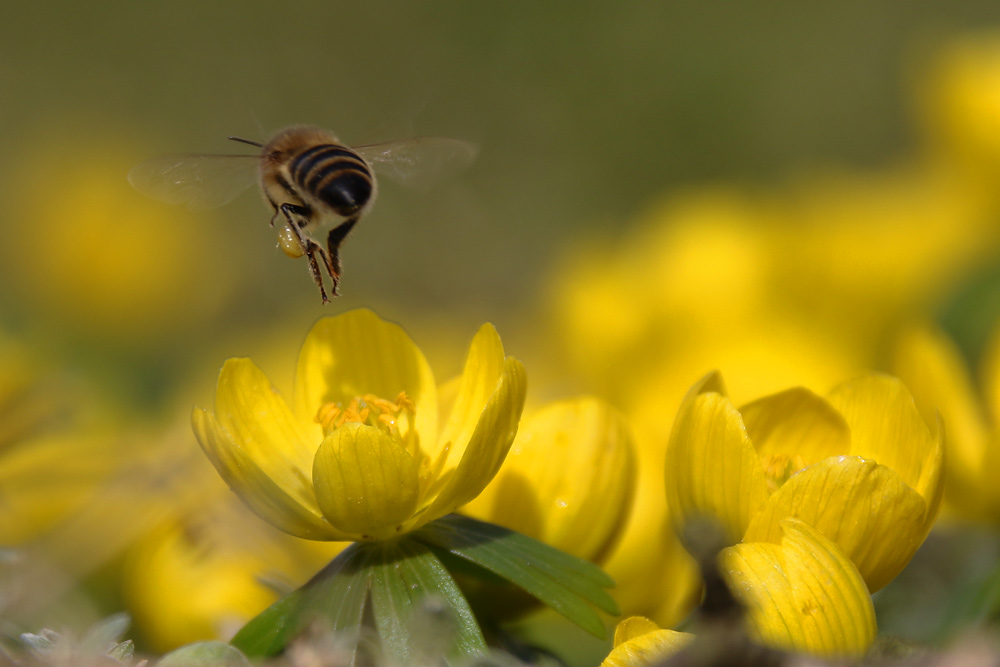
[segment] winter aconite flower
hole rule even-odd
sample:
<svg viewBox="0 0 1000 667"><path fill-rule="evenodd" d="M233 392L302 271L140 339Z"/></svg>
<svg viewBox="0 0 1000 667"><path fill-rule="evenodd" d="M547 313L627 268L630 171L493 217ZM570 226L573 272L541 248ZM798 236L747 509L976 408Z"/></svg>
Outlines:
<svg viewBox="0 0 1000 667"><path fill-rule="evenodd" d="M198 408L193 413L194 430L201 445L226 482L258 515L294 536L319 540L385 540L411 531L450 512L477 496L496 474L513 440L524 401L526 381L522 363L505 355L498 335L492 325L484 325L474 337L451 411L439 425L436 381L422 353L399 326L386 322L369 310L356 310L318 321L300 350L292 405L288 404L250 359L229 359L219 377L214 414Z"/></svg>
<svg viewBox="0 0 1000 667"><path fill-rule="evenodd" d="M943 484L943 450L939 428L933 436L903 384L897 379L873 374L839 386L825 399L798 387L754 401L738 410L725 394L719 374L709 374L690 390L680 409L668 445L666 473L667 499L675 525L682 525L695 516L710 516L721 522L731 542L782 542L782 519L794 517L814 527L848 554L873 592L883 587L901 571L928 534L939 509Z"/></svg>
<svg viewBox="0 0 1000 667"><path fill-rule="evenodd" d="M717 557L719 572L734 596L743 606L741 625L715 622L702 623L705 634L694 635L660 628L652 621L638 616L625 619L616 627L614 647L600 667L635 667L662 664L665 659L689 645L693 658L681 664L742 664L748 645L741 638L776 649L831 658L862 656L871 645L877 632L873 603L861 575L844 551L809 525L793 519L781 521L782 536L779 543L742 543L722 550Z"/></svg>

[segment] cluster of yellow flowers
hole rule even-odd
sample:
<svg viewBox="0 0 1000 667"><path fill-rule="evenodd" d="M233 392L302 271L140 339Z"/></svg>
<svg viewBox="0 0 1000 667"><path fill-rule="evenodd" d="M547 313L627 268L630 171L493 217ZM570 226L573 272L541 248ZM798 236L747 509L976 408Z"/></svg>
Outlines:
<svg viewBox="0 0 1000 667"><path fill-rule="evenodd" d="M700 602L704 564L691 557L681 536L693 521L712 519L725 537L715 565L745 611L746 633L765 646L826 657L859 657L871 648L878 632L872 597L907 566L942 513L957 520L1000 522L1000 489L992 477L1000 467L1000 326L982 346L980 392L956 342L931 322L934 311L970 277L970 269L1000 254L1000 236L990 221L1000 214L1000 40L964 41L945 56L922 92L930 143L924 154L876 173L815 176L766 196L721 186L680 193L655 206L623 238L586 241L570 250L553 273L545 298L551 320L531 335L550 365L541 375L571 377L587 394L545 402L548 387L528 389L526 365L506 353L496 329L487 323L474 335L460 376L442 380L404 329L363 308L318 320L301 346L288 400L249 358L229 359L219 374L213 409L194 409L193 433L213 467L244 505L235 504L185 436L170 428L139 454L137 429L112 437L104 423L53 430L38 379L12 344L0 343L0 546L43 550L66 534L87 535L56 564L86 576L108 562L122 563L123 597L149 647L166 650L198 639L225 638L336 556L345 542L378 543L401 539L454 512L509 528L604 568L618 584L612 593L623 613L604 666L650 665L695 642L695 635L674 631ZM505 621L525 611L524 600L495 598L492 614ZM61 466L58 460L94 450L86 468ZM118 312L135 296L130 293L100 308ZM112 480L112 459L127 462Z"/></svg>

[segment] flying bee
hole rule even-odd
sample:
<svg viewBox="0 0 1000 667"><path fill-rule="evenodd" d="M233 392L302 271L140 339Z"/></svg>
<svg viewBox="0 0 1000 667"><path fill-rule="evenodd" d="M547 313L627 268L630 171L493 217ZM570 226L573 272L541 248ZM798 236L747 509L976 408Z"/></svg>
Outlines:
<svg viewBox="0 0 1000 667"><path fill-rule="evenodd" d="M415 187L427 186L446 172L466 167L475 157L476 147L464 141L437 137L422 137L403 141L350 147L341 143L333 133L319 127L295 126L284 129L264 144L234 136L228 139L260 148L257 155L170 155L151 159L134 167L127 176L132 186L141 193L171 204L185 203L191 208L212 208L227 203L252 184L255 173L265 199L272 208L271 227L277 226L279 247L291 258L307 256L311 275L325 303L329 301L322 274L325 270L332 282L331 296L337 296L341 269L339 247L349 232L373 205L378 190L373 165L383 174Z"/></svg>

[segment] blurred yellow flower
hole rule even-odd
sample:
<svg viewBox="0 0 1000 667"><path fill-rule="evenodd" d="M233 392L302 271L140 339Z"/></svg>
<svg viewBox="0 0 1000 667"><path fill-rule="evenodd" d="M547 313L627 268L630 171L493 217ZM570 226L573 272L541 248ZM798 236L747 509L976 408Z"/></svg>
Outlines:
<svg viewBox="0 0 1000 667"><path fill-rule="evenodd" d="M950 162L961 169L964 177L981 186L994 188L1000 173L1000 127L997 122L1000 112L1000 32L993 30L963 36L947 43L917 82L918 101L925 133L937 158Z"/></svg>
<svg viewBox="0 0 1000 667"><path fill-rule="evenodd" d="M129 449L113 416L94 397L79 390L58 373L50 370L29 347L9 338L0 337L0 547L23 545L41 536L67 517L127 460Z"/></svg>
<svg viewBox="0 0 1000 667"><path fill-rule="evenodd" d="M801 521L785 518L780 523L782 535L778 543L747 542L724 549L720 554L720 567L734 595L747 606L747 618L751 634L767 645L782 649L827 657L861 657L874 641L877 631L874 608L864 580L846 553L818 530Z"/></svg>
<svg viewBox="0 0 1000 667"><path fill-rule="evenodd" d="M642 617L634 616L621 621L616 628L614 638L614 647L605 660L601 662L601 667L641 667L657 665L692 642L696 637L689 633L660 628L652 621Z"/></svg>
<svg viewBox="0 0 1000 667"><path fill-rule="evenodd" d="M999 238L990 213L962 181L934 167L904 165L868 172L830 170L801 181L782 195L786 222L771 238L774 307L793 314L800 322L809 322L818 335L836 338L844 349L854 352L859 368L872 366L879 357L882 347L903 320L947 295L967 275L969 267L992 258Z"/></svg>
<svg viewBox="0 0 1000 667"><path fill-rule="evenodd" d="M206 214L167 207L137 194L124 179L133 161L114 139L74 138L70 143L33 144L13 177L3 181L13 223L7 227L0 253L0 270L8 297L21 309L59 325L64 334L96 337L104 344L134 346L165 339L214 316L224 295L232 288L235 272L227 269L227 259L218 250L226 247L220 225Z"/></svg>
<svg viewBox="0 0 1000 667"><path fill-rule="evenodd" d="M977 385L955 344L942 332L928 325L908 327L901 335L893 351L893 369L912 391L917 405L927 420L935 420L939 413L946 427L945 504L956 517L996 523L1000 521L1000 486L996 483L1000 470L1000 329L996 330L986 352L981 370L982 393L977 391Z"/></svg>
<svg viewBox="0 0 1000 667"><path fill-rule="evenodd" d="M542 541L563 551L599 564L603 562L620 533L632 507L636 470L634 445L628 425L623 416L608 404L595 398L579 398L549 403L523 420L503 467L481 495L462 510L470 516L501 525Z"/></svg>
<svg viewBox="0 0 1000 667"><path fill-rule="evenodd" d="M384 321L369 310L356 310L318 321L302 346L297 367L293 410L249 359L231 359L223 366L217 386L215 414L197 408L193 415L194 430L203 449L230 487L261 517L291 535L318 540L386 540L415 529L454 510L476 497L498 471L515 436L527 386L522 363L505 355L498 335L492 325L484 325L474 337L450 414L438 429L438 397L433 375L422 353L399 326Z"/></svg>
<svg viewBox="0 0 1000 667"><path fill-rule="evenodd" d="M943 490L943 449L940 433L932 436L902 382L885 376L869 375L837 387L825 400L803 388L792 389L754 401L738 411L724 392L720 375L713 372L692 386L675 419L666 455L666 480L668 503L676 527L705 514L721 522L731 542L781 542L783 518L797 518L813 526L847 553L863 575L871 591L879 590L900 573L927 535L937 514Z"/></svg>
<svg viewBox="0 0 1000 667"><path fill-rule="evenodd" d="M276 600L282 588L291 589L301 584L339 552L339 545L300 540L279 532L259 521L242 506L233 506L227 498L204 497L197 511L165 520L129 551L124 574L124 590L129 610L144 639L157 651L166 651L195 641L216 639L228 641L241 626Z"/></svg>

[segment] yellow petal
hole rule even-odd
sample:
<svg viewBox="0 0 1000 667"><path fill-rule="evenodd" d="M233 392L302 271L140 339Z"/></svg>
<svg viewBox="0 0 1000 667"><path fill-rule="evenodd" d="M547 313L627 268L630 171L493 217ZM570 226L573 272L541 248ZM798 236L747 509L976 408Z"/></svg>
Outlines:
<svg viewBox="0 0 1000 667"><path fill-rule="evenodd" d="M676 417L667 448L665 473L667 501L674 524L680 531L688 520L701 516L709 516L719 521L725 529L731 544L739 542L745 532L750 520L767 497L767 484L758 455L744 427L741 416L729 399L715 390L722 386L717 374L711 374L695 385L685 398Z"/></svg>
<svg viewBox="0 0 1000 667"><path fill-rule="evenodd" d="M803 388L794 388L755 401L739 409L746 429L758 453L764 461L792 460L797 465L789 473L832 456L848 453L850 446L850 431L844 418L825 400Z"/></svg>
<svg viewBox="0 0 1000 667"><path fill-rule="evenodd" d="M917 490L925 498L931 498L936 491L934 464L940 457L940 443L934 439L920 414L910 393L899 379L880 375L869 375L839 386L831 393L830 402L843 414L851 429L852 444L850 454L873 460L896 471L905 483Z"/></svg>
<svg viewBox="0 0 1000 667"><path fill-rule="evenodd" d="M392 401L403 391L416 405L416 428L422 439L434 441L437 431L437 412L436 391L433 374L423 354L401 327L383 320L370 310L359 309L319 320L309 333L301 349L296 370L294 402L296 413L304 424L312 424L318 441L323 437L314 421L319 407L328 402L347 404L353 398L371 394Z"/></svg>
<svg viewBox="0 0 1000 667"><path fill-rule="evenodd" d="M584 559L598 562L624 527L636 485L636 469L634 444L626 419L608 404L595 398L581 398L550 403L522 423L503 467L484 492L462 511L473 516L510 528Z"/></svg>
<svg viewBox="0 0 1000 667"><path fill-rule="evenodd" d="M905 567L925 537L923 526L926 504L920 495L904 483L894 471L873 461L850 456L829 458L796 474L769 498L752 520L744 538L746 542L781 542L783 533L782 521L787 518L799 519L811 525L841 548L857 566L872 592L881 589Z"/></svg>
<svg viewBox="0 0 1000 667"><path fill-rule="evenodd" d="M877 630L873 605L862 578L845 553L834 543L804 522L786 520L782 526L784 533L781 544L745 543L725 549L720 554L720 565L734 594L748 607L748 619L753 632L765 643L779 648L827 657L862 656L874 641Z"/></svg>
<svg viewBox="0 0 1000 667"><path fill-rule="evenodd" d="M213 415L201 409L195 409L192 418L194 432L204 451L230 488L259 516L281 530L297 537L319 540L347 540L351 538L330 526L320 514L311 485L300 478L296 484L286 478L280 483L259 465L258 461L239 443L235 442L228 432L219 425Z"/></svg>
<svg viewBox="0 0 1000 667"><path fill-rule="evenodd" d="M440 489L437 496L424 512L410 525L411 529L444 515L471 501L486 487L496 474L504 460L516 434L526 394L526 374L523 364L515 358L509 357L504 361L502 372L481 414L462 457L456 468L446 474L446 480Z"/></svg>
<svg viewBox="0 0 1000 667"><path fill-rule="evenodd" d="M642 617L630 617L620 622L615 631L614 647L606 659L601 663L601 667L641 667L660 664L664 660L692 642L696 636L688 633L659 628L654 622Z"/></svg>
<svg viewBox="0 0 1000 667"><path fill-rule="evenodd" d="M384 539L392 537L401 532L404 521L412 516L416 508L418 497L418 464L403 446L379 428L357 423L349 423L337 429L324 440L317 453L313 472L317 500L327 520L334 526L361 539Z"/></svg>
<svg viewBox="0 0 1000 667"><path fill-rule="evenodd" d="M625 619L619 622L615 629L613 645L616 646L651 632L654 632L660 629L655 622L647 618L639 616L634 616Z"/></svg>
<svg viewBox="0 0 1000 667"><path fill-rule="evenodd" d="M438 439L438 450L448 447L446 469L451 468L463 457L465 448L477 426L487 402L493 394L504 369L504 351L500 338L493 325L487 323L482 326L473 339L448 419ZM437 453L429 448L432 443L426 443L433 458Z"/></svg>
<svg viewBox="0 0 1000 667"><path fill-rule="evenodd" d="M319 441L310 438L293 416L286 402L270 383L262 371L250 359L227 359L220 373L216 392L215 417L219 424L248 455L256 460L258 465L280 485L299 486L308 483L311 477L312 460Z"/></svg>

